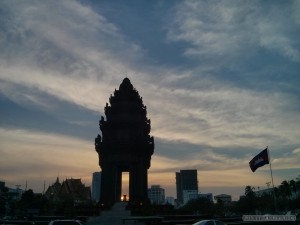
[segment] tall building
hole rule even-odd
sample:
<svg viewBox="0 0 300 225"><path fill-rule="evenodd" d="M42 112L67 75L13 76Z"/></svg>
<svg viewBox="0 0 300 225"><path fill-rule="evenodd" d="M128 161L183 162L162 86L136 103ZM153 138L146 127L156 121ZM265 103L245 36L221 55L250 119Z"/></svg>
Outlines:
<svg viewBox="0 0 300 225"><path fill-rule="evenodd" d="M148 197L151 203L152 204L156 205L160 205L165 204L165 191L164 189L159 186L161 185L152 185L150 189L148 189Z"/></svg>
<svg viewBox="0 0 300 225"><path fill-rule="evenodd" d="M176 172L176 179L177 199L177 203L180 205L184 204L191 199L193 199L196 197L194 196L198 194L198 187L197 170L180 170L180 172Z"/></svg>
<svg viewBox="0 0 300 225"><path fill-rule="evenodd" d="M100 201L101 185L101 172L94 172L92 178L92 200L98 202Z"/></svg>

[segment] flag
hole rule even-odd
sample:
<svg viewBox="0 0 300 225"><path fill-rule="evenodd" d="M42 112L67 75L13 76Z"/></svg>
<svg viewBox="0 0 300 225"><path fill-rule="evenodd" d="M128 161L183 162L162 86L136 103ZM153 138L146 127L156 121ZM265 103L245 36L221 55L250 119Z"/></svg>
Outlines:
<svg viewBox="0 0 300 225"><path fill-rule="evenodd" d="M269 164L268 150L267 148L265 149L253 158L249 163L250 169L251 167L252 172L255 172L256 169L265 165L265 164Z"/></svg>

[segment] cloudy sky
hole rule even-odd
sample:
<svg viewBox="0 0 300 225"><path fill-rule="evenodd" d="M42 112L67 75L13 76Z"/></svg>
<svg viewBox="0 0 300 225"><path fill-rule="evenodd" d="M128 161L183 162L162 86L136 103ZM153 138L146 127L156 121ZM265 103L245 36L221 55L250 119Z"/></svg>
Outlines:
<svg viewBox="0 0 300 225"><path fill-rule="evenodd" d="M86 185L91 185L91 174L99 170L97 153L94 148L94 139L99 132L98 123L110 96L123 80L127 76L143 98L152 126L151 134L155 137L155 150L149 172L149 185L160 184L169 196L175 196L175 172L184 169L198 169L199 192L217 194L224 193L231 194L236 198L243 193L246 184L266 189L266 182L271 181L269 166L265 166L252 173L248 165L249 160L269 145L275 185L279 185L281 181L298 178L300 170L300 1L260 1L250 0L189 1L145 0L115 1L69 0L59 1L1 0L0 6L0 178L10 187L20 184L25 189L25 183L36 192L43 192L44 180L47 186L55 181L57 175L62 180L66 178L81 178Z"/></svg>

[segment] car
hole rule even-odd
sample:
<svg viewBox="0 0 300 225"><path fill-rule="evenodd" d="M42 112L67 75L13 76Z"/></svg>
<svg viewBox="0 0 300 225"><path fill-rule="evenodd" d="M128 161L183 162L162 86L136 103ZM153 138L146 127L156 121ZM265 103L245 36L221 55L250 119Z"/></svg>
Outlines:
<svg viewBox="0 0 300 225"><path fill-rule="evenodd" d="M83 223L81 221L77 220L68 220L64 219L66 220L54 220L50 221L48 225L83 225Z"/></svg>
<svg viewBox="0 0 300 225"><path fill-rule="evenodd" d="M223 222L218 220L202 220L200 221L199 221L193 224L194 225L227 225Z"/></svg>

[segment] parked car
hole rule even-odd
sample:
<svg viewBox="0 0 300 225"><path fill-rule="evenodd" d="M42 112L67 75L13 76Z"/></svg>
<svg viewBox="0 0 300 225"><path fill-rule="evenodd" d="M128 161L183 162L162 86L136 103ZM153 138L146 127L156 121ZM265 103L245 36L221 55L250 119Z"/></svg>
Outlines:
<svg viewBox="0 0 300 225"><path fill-rule="evenodd" d="M81 221L77 220L53 220L51 221L50 221L48 225L83 225L83 224Z"/></svg>
<svg viewBox="0 0 300 225"><path fill-rule="evenodd" d="M194 225L227 225L223 222L218 220L202 220L200 221L199 221L193 224Z"/></svg>

